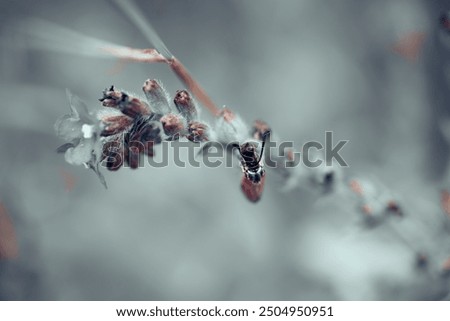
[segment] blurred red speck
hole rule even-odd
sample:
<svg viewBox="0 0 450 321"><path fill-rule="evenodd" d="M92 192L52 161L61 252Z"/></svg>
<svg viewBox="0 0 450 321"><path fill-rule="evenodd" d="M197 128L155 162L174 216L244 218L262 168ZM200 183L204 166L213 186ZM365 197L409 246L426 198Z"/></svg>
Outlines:
<svg viewBox="0 0 450 321"><path fill-rule="evenodd" d="M393 51L401 56L405 59L411 62L415 62L419 56L421 50L425 39L425 33L421 32L410 32L397 41L392 47Z"/></svg>
<svg viewBox="0 0 450 321"><path fill-rule="evenodd" d="M367 204L366 204L361 207L363 208L361 208L364 214L369 216L372 215L372 208Z"/></svg>
<svg viewBox="0 0 450 321"><path fill-rule="evenodd" d="M66 192L70 192L74 188L76 180L74 176L69 172L67 170L61 169L60 172L60 174L63 180Z"/></svg>
<svg viewBox="0 0 450 321"><path fill-rule="evenodd" d="M392 200L390 200L387 205L387 210L390 212L395 214L399 216L402 216L403 214L400 208L400 207L396 201Z"/></svg>
<svg viewBox="0 0 450 321"><path fill-rule="evenodd" d="M450 194L447 190L443 190L441 193L441 204L442 208L444 211L449 217L450 219Z"/></svg>
<svg viewBox="0 0 450 321"><path fill-rule="evenodd" d="M358 195L362 195L363 193L363 189L361 185L358 181L354 180L351 180L349 184L351 190Z"/></svg>
<svg viewBox="0 0 450 321"><path fill-rule="evenodd" d="M448 258L443 262L442 267L443 272L447 274L448 273L450 273L450 257Z"/></svg>
<svg viewBox="0 0 450 321"><path fill-rule="evenodd" d="M287 159L290 161L294 161L294 151L293 149L289 149L287 155Z"/></svg>
<svg viewBox="0 0 450 321"><path fill-rule="evenodd" d="M1 201L0 204L0 260L6 260L17 259L19 250L15 231L12 220L8 214L7 209Z"/></svg>

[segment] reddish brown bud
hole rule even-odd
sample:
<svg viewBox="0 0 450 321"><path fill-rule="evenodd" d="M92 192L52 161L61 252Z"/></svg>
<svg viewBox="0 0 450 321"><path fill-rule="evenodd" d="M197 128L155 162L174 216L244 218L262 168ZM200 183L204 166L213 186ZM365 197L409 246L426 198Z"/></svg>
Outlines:
<svg viewBox="0 0 450 321"><path fill-rule="evenodd" d="M235 115L233 111L227 108L223 108L220 112L220 116L226 121L224 122L230 123L234 120L236 116Z"/></svg>
<svg viewBox="0 0 450 321"><path fill-rule="evenodd" d="M122 99L122 92L114 90L114 86L111 86L108 90L108 88L103 91L103 97L99 99L102 103L103 106L108 107L112 107L117 108L120 100Z"/></svg>
<svg viewBox="0 0 450 321"><path fill-rule="evenodd" d="M151 107L154 112L162 114L166 114L171 112L171 110L168 99L168 96L164 89L156 80L151 80L149 79L145 81L143 86L143 90L146 96L147 100Z"/></svg>
<svg viewBox="0 0 450 321"><path fill-rule="evenodd" d="M101 136L109 136L117 134L126 130L133 122L133 121L130 117L123 115L120 115L116 116L112 116L104 117L102 120L105 126L101 133Z"/></svg>
<svg viewBox="0 0 450 321"><path fill-rule="evenodd" d="M197 116L197 111L193 100L189 94L186 90L178 90L175 95L174 102L177 108L180 113L187 121L191 121L195 119Z"/></svg>
<svg viewBox="0 0 450 321"><path fill-rule="evenodd" d="M110 107L119 109L123 114L133 118L135 118L139 115L148 115L152 113L148 105L144 102L137 98L131 97L124 92L115 91L114 86L109 87L111 88L103 90L103 97L99 99L104 107Z"/></svg>
<svg viewBox="0 0 450 321"><path fill-rule="evenodd" d="M126 94L127 93L122 93L122 98L119 103L118 107L123 114L128 116L132 118L135 118L142 115L150 115L151 113L149 106L144 102L137 98L131 97Z"/></svg>
<svg viewBox="0 0 450 321"><path fill-rule="evenodd" d="M178 136L185 131L185 124L183 120L177 115L170 113L171 114L164 115L160 120L163 126L164 131L167 136L171 137Z"/></svg>
<svg viewBox="0 0 450 321"><path fill-rule="evenodd" d="M208 126L202 123L195 121L189 123L188 128L189 134L187 137L190 141L195 142L204 142L209 140L208 136L207 135Z"/></svg>

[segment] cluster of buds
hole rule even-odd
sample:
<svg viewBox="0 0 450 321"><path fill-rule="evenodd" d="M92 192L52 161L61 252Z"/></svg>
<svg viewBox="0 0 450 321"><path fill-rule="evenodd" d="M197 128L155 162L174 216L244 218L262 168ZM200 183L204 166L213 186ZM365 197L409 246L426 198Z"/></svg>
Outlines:
<svg viewBox="0 0 450 321"><path fill-rule="evenodd" d="M247 141L252 139L264 142L271 129L264 123L258 121L250 130L240 117L227 108L220 109L214 125L215 130L199 118L199 111L193 98L187 90L178 90L173 99L173 106L170 102L169 96L160 83L155 80L145 80L143 87L145 98L138 97L117 89L113 86L105 89L100 100L104 107L95 115L91 114L83 103L75 96L69 93L71 113L60 118L56 124L57 134L68 141L57 150L65 153L67 162L74 164L83 164L96 172L105 186L105 181L99 170L99 164L104 163L108 170L115 171L126 165L133 169L139 168L143 156L154 157L154 146L164 141L173 141L185 138L194 143L218 142L223 146L231 147L233 153L239 158L243 172L241 184L242 191L250 201L255 202L260 199L264 187L265 173L262 163L263 147L259 150L257 144Z"/></svg>
<svg viewBox="0 0 450 321"><path fill-rule="evenodd" d="M146 80L143 86L146 100L132 96L123 91L116 90L113 86L103 91L103 95L100 99L104 107L111 108L120 113L112 115L108 113L100 117L101 129L100 135L103 139L103 151L101 160L105 159L107 168L114 171L120 168L125 162L130 168L134 169L139 167L141 155L154 156L154 146L164 141L172 141L185 137L189 140L196 143L208 141L210 136L210 128L206 123L199 121L197 108L193 99L187 91L183 90L177 91L173 101L177 110L170 105L168 95L162 86L155 80Z"/></svg>
<svg viewBox="0 0 450 321"><path fill-rule="evenodd" d="M403 212L400 206L388 189L383 186L379 183L375 183L375 181L362 178L354 178L349 181L349 186L352 192L358 196L358 206L360 211L363 215L365 222L370 225L380 224L386 217L394 215L397 216L403 216Z"/></svg>

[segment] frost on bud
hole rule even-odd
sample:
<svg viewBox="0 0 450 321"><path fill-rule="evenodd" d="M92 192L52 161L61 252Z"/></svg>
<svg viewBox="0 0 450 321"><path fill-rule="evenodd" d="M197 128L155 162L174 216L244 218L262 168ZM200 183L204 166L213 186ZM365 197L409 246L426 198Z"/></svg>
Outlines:
<svg viewBox="0 0 450 321"><path fill-rule="evenodd" d="M215 125L216 132L218 140L223 143L242 142L248 140L249 131L247 126L240 116L236 114L228 108L223 108L220 112Z"/></svg>
<svg viewBox="0 0 450 321"><path fill-rule="evenodd" d="M192 98L186 90L178 90L175 95L174 102L180 114L189 122L195 120L197 117L197 110L194 102Z"/></svg>
<svg viewBox="0 0 450 321"><path fill-rule="evenodd" d="M189 123L188 127L188 131L189 133L187 137L190 141L197 143L201 142L205 142L209 140L208 129L209 129L207 125L203 123L195 121L193 121Z"/></svg>
<svg viewBox="0 0 450 321"><path fill-rule="evenodd" d="M133 121L130 117L123 115L116 115L114 116L109 116L102 118L102 120L103 128L100 134L102 136L109 136L117 134L124 131L130 126L132 125Z"/></svg>
<svg viewBox="0 0 450 321"><path fill-rule="evenodd" d="M184 118L183 118L178 115L171 113L164 115L160 120L161 123L163 127L165 135L167 135L168 136L170 140L178 140L180 135L185 132L186 124Z"/></svg>
<svg viewBox="0 0 450 321"><path fill-rule="evenodd" d="M169 103L168 94L164 89L161 84L160 84L155 80L151 80L149 79L145 81L143 86L143 90L146 96L148 102L153 111L157 113L163 114L167 114L171 112L171 109Z"/></svg>

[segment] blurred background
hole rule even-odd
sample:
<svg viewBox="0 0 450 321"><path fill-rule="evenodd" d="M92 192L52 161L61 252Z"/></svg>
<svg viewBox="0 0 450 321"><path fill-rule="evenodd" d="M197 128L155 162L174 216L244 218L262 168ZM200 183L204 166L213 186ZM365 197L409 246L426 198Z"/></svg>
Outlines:
<svg viewBox="0 0 450 321"><path fill-rule="evenodd" d="M297 147L312 139L324 142L326 131L334 131L334 139L350 140L341 153L350 168L336 169L332 192L324 193L313 177L288 190L283 181L268 173L265 192L259 204L248 203L239 188L241 171L228 168L144 168L134 171L126 168L114 173L104 171L109 188L105 190L91 171L67 164L54 150L63 142L54 135L54 120L69 111L64 89L68 88L83 99L92 110L98 108L102 90L109 85L139 93L146 78L159 78L171 94L184 87L166 66L130 63L117 71L117 61L77 55L69 39L65 53L38 49L20 27L31 18L42 19L96 38L131 47L149 48L146 37L109 1L0 1L0 105L0 299L10 300L448 300L450 262L450 230L443 193L449 187L447 169L450 131L449 116L450 35L438 20L450 7L450 1L400 0L281 1L157 0L135 2L171 50L189 69L218 105L227 105L249 122L263 118L280 138L294 141ZM367 217L384 211L367 211L366 201L377 204L393 197L402 210L403 216L382 214L379 224L367 224ZM364 201L348 187L352 181L364 185Z"/></svg>

